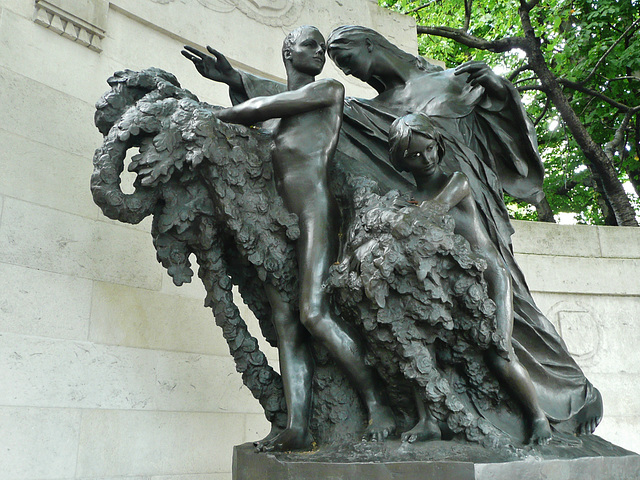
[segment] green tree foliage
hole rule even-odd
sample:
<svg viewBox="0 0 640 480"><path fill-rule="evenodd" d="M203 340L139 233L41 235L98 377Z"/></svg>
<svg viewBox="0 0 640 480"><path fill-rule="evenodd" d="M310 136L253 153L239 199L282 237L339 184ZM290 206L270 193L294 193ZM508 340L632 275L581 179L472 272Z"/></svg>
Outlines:
<svg viewBox="0 0 640 480"><path fill-rule="evenodd" d="M640 146L640 0L517 0L379 0L379 4L393 10L413 15L417 21L420 54L443 62L449 68L473 59L484 61L514 82L537 129L540 150L547 172L544 188L549 205L554 214L565 212L574 214L579 223L616 225L621 223L614 214L616 200L603 184L606 180L594 165L583 138L578 141L563 119L563 113L533 64L533 54L521 42L527 35L523 11L528 17L544 63L561 88L561 92L591 139L599 146L612 166L615 180L623 183L637 216L640 212L640 163L638 159ZM512 214L517 218L550 219L549 211L545 216L544 205L533 207L507 198Z"/></svg>

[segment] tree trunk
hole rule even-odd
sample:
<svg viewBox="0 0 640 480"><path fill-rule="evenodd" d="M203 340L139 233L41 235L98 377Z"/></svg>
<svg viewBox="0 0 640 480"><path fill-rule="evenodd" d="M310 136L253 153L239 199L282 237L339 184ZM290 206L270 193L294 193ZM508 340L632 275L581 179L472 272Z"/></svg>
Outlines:
<svg viewBox="0 0 640 480"><path fill-rule="evenodd" d="M636 114L635 123L635 157L636 161L626 168L626 172L635 191L638 196L640 196L640 160L637 159L640 154L640 115Z"/></svg>
<svg viewBox="0 0 640 480"><path fill-rule="evenodd" d="M564 95L562 88L546 63L540 47L540 39L536 37L531 23L528 10L522 6L519 10L525 36L527 40L527 54L531 68L539 78L542 85L576 141L585 155L586 160L593 170L600 177L605 195L614 212L617 224L623 226L638 226L635 212L625 191L618 177L618 173L600 145L595 143Z"/></svg>

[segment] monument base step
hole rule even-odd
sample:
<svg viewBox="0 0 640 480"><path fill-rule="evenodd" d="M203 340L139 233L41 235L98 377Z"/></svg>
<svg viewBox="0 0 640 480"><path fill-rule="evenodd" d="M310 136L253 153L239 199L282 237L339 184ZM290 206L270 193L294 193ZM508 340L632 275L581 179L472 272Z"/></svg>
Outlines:
<svg viewBox="0 0 640 480"><path fill-rule="evenodd" d="M441 480L512 480L516 479L573 480L597 479L602 480L640 480L640 456L592 435L556 441L548 446L527 447L508 451L487 449L478 445L448 441L438 441L409 445L393 440L378 444L369 442L332 447L310 452L268 453L257 453L251 443L234 447L233 468L233 480L416 480L420 479Z"/></svg>

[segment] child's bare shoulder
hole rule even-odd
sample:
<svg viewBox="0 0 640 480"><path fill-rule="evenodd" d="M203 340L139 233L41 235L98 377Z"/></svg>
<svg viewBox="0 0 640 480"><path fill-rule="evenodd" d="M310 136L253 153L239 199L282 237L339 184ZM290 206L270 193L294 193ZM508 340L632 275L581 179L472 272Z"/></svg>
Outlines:
<svg viewBox="0 0 640 480"><path fill-rule="evenodd" d="M455 171L451 176L449 183L450 187L455 188L460 191L464 193L470 193L470 189L468 177L464 173L460 171Z"/></svg>

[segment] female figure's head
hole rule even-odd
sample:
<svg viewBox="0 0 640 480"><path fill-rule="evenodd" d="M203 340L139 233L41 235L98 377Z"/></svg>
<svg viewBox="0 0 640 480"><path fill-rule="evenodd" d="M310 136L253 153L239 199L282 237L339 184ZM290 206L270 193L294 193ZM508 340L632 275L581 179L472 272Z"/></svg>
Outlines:
<svg viewBox="0 0 640 480"><path fill-rule="evenodd" d="M389 131L389 154L391 163L398 171L408 171L414 174L429 175L435 171L444 153L444 141L439 129L429 117L421 113L413 113L396 119L392 124Z"/></svg>
<svg viewBox="0 0 640 480"><path fill-rule="evenodd" d="M410 54L397 47L379 33L367 27L347 25L334 29L328 39L328 54L337 66L347 75L352 75L361 80L370 84L380 92L385 90L385 75L390 75L392 70L419 71L427 72L440 70L440 67L430 64L424 59Z"/></svg>

